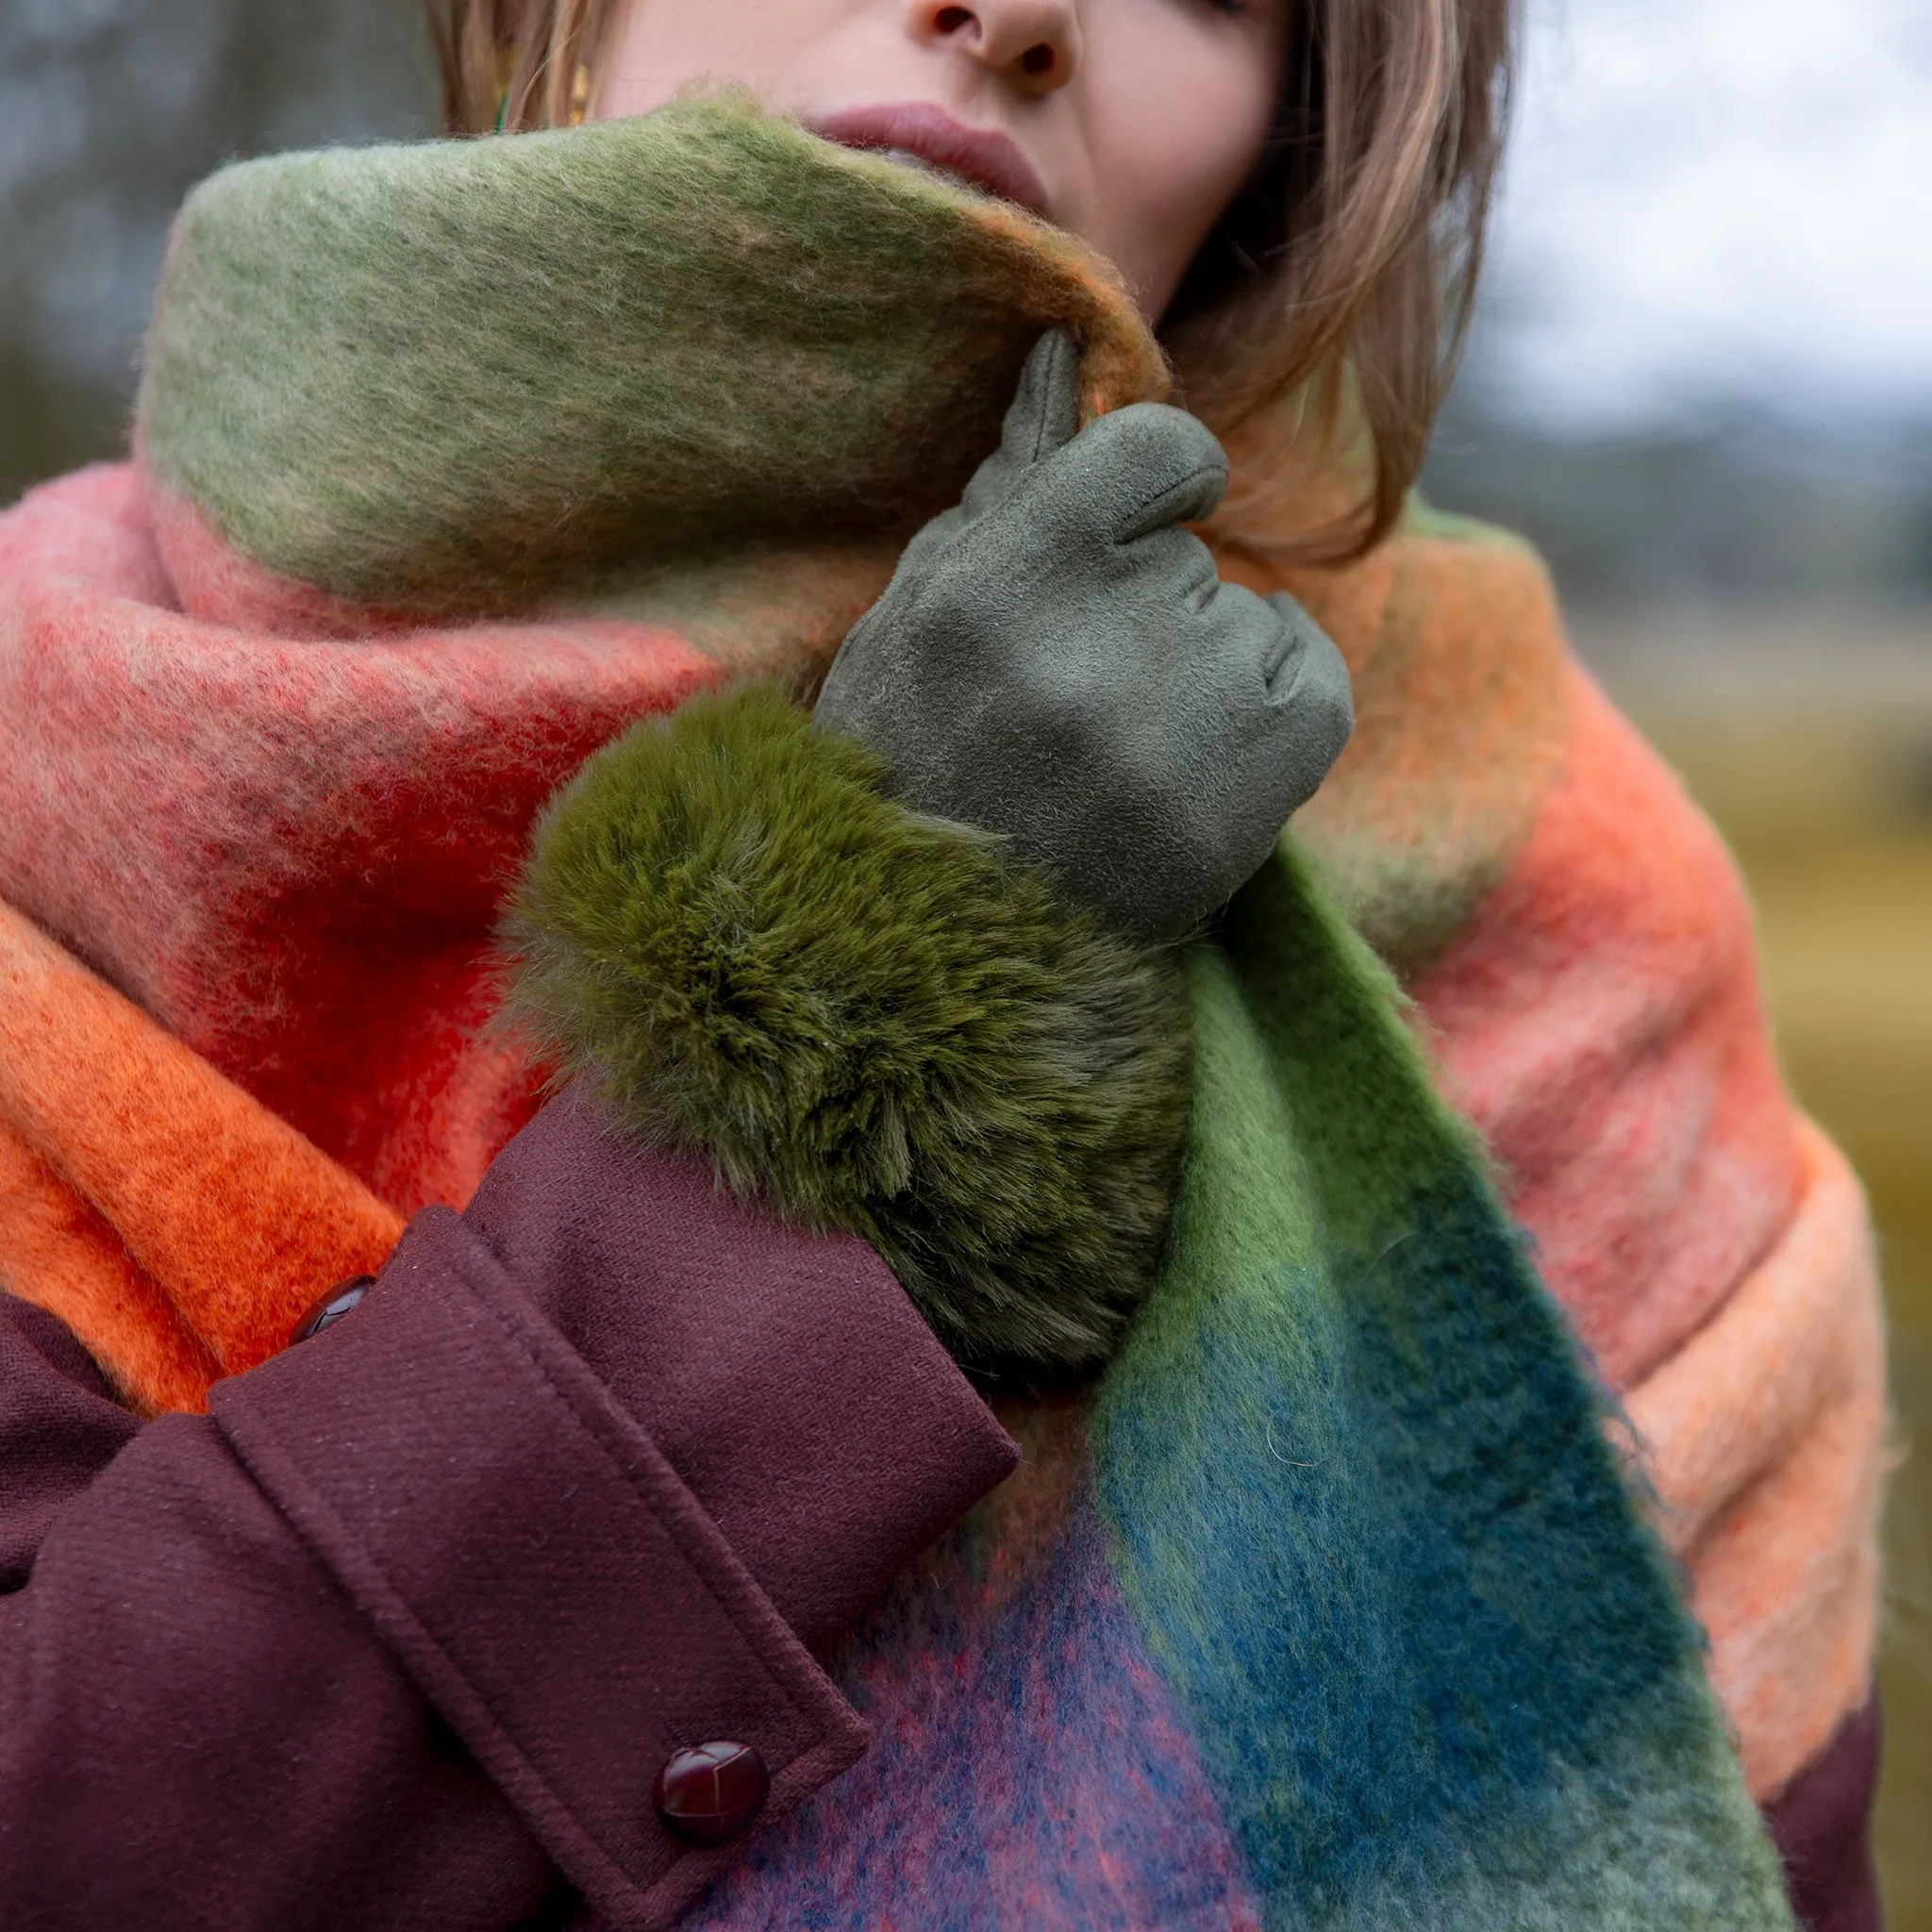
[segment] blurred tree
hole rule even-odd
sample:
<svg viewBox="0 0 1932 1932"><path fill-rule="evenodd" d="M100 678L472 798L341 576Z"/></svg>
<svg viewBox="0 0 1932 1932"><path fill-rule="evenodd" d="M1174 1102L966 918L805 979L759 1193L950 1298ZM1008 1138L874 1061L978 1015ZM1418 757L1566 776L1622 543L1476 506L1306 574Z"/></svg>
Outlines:
<svg viewBox="0 0 1932 1932"><path fill-rule="evenodd" d="M436 95L417 0L7 0L0 7L0 503L35 479L121 448L136 357L170 216L190 185L228 158L329 142L416 136L431 131Z"/></svg>
<svg viewBox="0 0 1932 1932"><path fill-rule="evenodd" d="M1474 378L1457 391L1439 430L1423 480L1424 494L1440 505L1522 531L1538 546L1572 605L1620 606L1724 602L1911 607L1932 600L1932 425L1790 424L1752 412L1707 412L1646 433L1570 435L1495 413Z"/></svg>

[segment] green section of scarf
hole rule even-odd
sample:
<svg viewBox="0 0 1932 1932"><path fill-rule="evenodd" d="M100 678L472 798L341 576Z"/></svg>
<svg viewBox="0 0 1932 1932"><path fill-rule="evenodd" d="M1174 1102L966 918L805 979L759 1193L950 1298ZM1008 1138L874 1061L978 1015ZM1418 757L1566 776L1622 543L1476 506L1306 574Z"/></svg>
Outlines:
<svg viewBox="0 0 1932 1932"><path fill-rule="evenodd" d="M139 408L140 442L152 481L193 507L229 546L275 573L361 606L429 617L514 612L624 579L799 541L904 535L951 501L992 442L1021 361L1044 326L1064 325L1085 347L1090 409L1162 392L1165 364L1111 272L1065 234L924 173L834 147L734 100L682 102L642 118L549 134L280 157L224 170L191 195L175 228L149 341Z"/></svg>
<svg viewBox="0 0 1932 1932"><path fill-rule="evenodd" d="M1270 1926L1359 1932L1424 1924L1446 1932L1634 1932L1652 1925L1764 1932L1791 1924L1780 1872L1725 1734L1668 1559L1634 1505L1606 1432L1606 1407L1491 1184L1480 1145L1432 1090L1392 983L1288 842L1233 905L1220 938L1189 957L1197 1056L1192 1120L1166 1266L1101 1386L1091 1426L1099 1507L1124 1598L1186 1718Z"/></svg>

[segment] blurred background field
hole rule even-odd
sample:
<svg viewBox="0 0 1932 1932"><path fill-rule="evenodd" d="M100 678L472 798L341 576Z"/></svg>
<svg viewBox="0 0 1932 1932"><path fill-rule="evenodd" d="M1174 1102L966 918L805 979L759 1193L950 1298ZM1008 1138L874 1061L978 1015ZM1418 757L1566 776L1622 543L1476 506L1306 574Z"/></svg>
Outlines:
<svg viewBox="0 0 1932 1932"><path fill-rule="evenodd" d="M1844 1145L1867 1184L1879 1232L1889 1310L1899 1465L1890 1492L1881 1684L1888 1730L1876 1839L1892 1932L1932 1932L1932 229L1919 201L1932 175L1932 12L1919 0L1572 0L1532 5L1518 129L1483 308L1425 479L1434 498L1527 532L1553 564L1580 652L1711 812L1743 866L1757 908L1764 973L1787 1071L1799 1098Z"/></svg>
<svg viewBox="0 0 1932 1932"><path fill-rule="evenodd" d="M1932 1932L1932 7L1900 0L1530 0L1519 130L1471 355L1424 479L1435 501L1525 530L1553 563L1583 655L1674 764L1732 841L1757 895L1768 986L1791 1082L1866 1176L1884 1243L1901 1462L1891 1491L1884 1687L1889 1733L1878 1840L1893 1932ZM122 447L133 363L169 213L191 182L231 156L303 144L427 133L434 95L415 0L0 0L0 503L38 478Z"/></svg>
<svg viewBox="0 0 1932 1932"><path fill-rule="evenodd" d="M1889 1499L1887 1599L1881 1681L1888 1731L1876 1843L1894 1932L1932 1929L1932 627L1922 615L1822 608L1798 615L1727 611L1676 620L1598 614L1576 627L1609 688L1672 760L1729 837L1753 890L1773 1012L1789 1075L1802 1102L1843 1144L1866 1183L1880 1233L1901 1463Z"/></svg>

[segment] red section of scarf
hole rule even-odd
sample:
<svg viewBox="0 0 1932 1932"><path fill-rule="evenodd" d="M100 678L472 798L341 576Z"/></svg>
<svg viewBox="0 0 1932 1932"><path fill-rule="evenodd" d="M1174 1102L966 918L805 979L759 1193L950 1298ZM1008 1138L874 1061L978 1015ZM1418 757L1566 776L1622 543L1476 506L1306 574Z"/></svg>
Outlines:
<svg viewBox="0 0 1932 1932"><path fill-rule="evenodd" d="M494 1009L491 929L542 802L595 749L641 715L667 709L717 677L715 665L674 634L637 624L590 619L341 636L293 590L283 607L253 580L250 628L187 614L155 542L138 472L103 466L36 491L0 524L0 893L203 1059L399 1211L467 1198L491 1157L533 1108L537 1081L518 1054L484 1032ZM193 546L173 518L170 553Z"/></svg>

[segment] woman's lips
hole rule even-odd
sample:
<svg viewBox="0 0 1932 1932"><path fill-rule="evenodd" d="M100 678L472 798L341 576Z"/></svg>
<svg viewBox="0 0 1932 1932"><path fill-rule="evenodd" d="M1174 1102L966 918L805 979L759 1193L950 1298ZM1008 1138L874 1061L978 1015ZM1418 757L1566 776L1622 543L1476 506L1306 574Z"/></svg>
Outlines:
<svg viewBox="0 0 1932 1932"><path fill-rule="evenodd" d="M1047 194L1043 184L1016 143L1005 133L970 127L932 103L910 103L843 110L810 124L812 131L828 141L853 149L903 152L940 170L953 174L1043 218L1047 215Z"/></svg>

